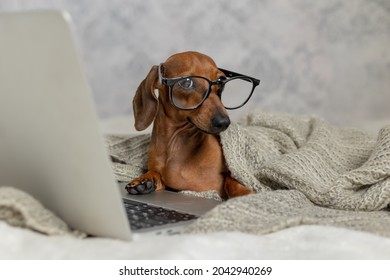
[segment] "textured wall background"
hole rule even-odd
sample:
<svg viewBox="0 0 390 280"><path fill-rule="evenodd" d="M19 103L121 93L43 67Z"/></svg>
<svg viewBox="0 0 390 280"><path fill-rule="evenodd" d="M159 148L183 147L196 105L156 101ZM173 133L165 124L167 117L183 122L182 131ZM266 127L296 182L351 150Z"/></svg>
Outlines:
<svg viewBox="0 0 390 280"><path fill-rule="evenodd" d="M286 1L278 0L198 0L194 1L176 0L97 0L93 1L81 0L1 0L0 11L10 11L32 9L66 9L72 15L87 74L97 103L100 118L131 114L131 99L138 85L148 72L152 65L160 63L173 53L188 50L196 50L210 55L221 67L260 78L262 82L248 105L236 113L236 118L247 111L257 107L270 111L285 111L295 113L320 115L336 123L351 123L361 120L390 117L390 0L356 0L352 1L332 0L315 1L305 0Z"/></svg>

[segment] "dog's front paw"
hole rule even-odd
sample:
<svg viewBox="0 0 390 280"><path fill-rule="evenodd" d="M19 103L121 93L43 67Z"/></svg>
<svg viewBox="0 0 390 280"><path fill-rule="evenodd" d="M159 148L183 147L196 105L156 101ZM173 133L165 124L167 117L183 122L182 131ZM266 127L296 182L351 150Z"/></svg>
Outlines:
<svg viewBox="0 0 390 280"><path fill-rule="evenodd" d="M156 172L148 172L143 175L135 179L127 184L125 188L129 194L147 194L159 189L163 188L161 183L160 174Z"/></svg>
<svg viewBox="0 0 390 280"><path fill-rule="evenodd" d="M136 179L126 185L126 190L127 190L129 194L146 194L155 191L155 187L154 182L147 180L145 181Z"/></svg>

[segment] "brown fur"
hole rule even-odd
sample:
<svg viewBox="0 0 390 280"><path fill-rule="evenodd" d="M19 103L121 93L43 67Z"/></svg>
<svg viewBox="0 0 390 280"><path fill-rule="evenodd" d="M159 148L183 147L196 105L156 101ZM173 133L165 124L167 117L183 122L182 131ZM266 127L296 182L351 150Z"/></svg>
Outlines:
<svg viewBox="0 0 390 280"><path fill-rule="evenodd" d="M215 190L224 198L249 194L253 192L229 176L226 168L218 134L222 130L213 126L212 120L216 115L228 119L228 115L217 93L217 88L213 86L211 94L198 109L190 110L178 110L170 103L168 95L168 87L159 83L158 78L158 66L153 66L146 78L142 81L136 92L133 102L136 130L144 130L154 121L152 134L148 152L148 172L130 182L127 186L127 190L131 193L146 193L156 190L164 189L168 186L175 190L183 190L202 191ZM214 61L208 56L195 52L186 52L171 56L164 64L164 77L169 78L191 75L197 75L205 77L211 80L215 80L223 74L218 69ZM159 91L158 97L154 94L155 88Z"/></svg>

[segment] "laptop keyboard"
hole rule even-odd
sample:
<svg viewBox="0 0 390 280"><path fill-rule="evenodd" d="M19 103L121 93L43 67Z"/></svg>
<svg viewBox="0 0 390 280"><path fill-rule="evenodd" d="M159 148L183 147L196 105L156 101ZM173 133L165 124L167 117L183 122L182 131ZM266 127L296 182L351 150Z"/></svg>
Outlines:
<svg viewBox="0 0 390 280"><path fill-rule="evenodd" d="M136 230L173 223L184 221L188 221L197 218L197 216L191 214L178 212L174 210L154 206L145 203L129 200L124 199L124 204L129 221L132 229Z"/></svg>

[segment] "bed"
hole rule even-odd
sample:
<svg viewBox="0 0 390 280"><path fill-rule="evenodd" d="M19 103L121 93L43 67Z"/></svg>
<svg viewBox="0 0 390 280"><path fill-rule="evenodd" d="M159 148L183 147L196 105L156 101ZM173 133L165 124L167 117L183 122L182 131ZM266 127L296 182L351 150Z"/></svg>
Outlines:
<svg viewBox="0 0 390 280"><path fill-rule="evenodd" d="M366 211L367 217L357 215L353 218L342 216L335 222L325 220L330 217L314 216L309 219L285 219L283 223L273 224L268 220L261 220L262 225L255 228L249 226L251 222L250 217L241 224L237 223L233 226L227 227L220 227L230 218L225 215L228 208L213 214L198 222L197 226L190 227L185 234L172 236L164 236L134 235L134 241L128 242L104 238L81 238L72 234L54 234L49 236L38 231L12 225L0 220L0 259L390 259L390 231L389 212L387 206L379 210ZM102 129L109 134L136 134L131 127L131 118L129 116L102 121ZM385 120L379 120L374 122L360 123L357 127L372 134L377 134L380 128L389 123ZM281 188L264 194L287 195L286 199L300 195L296 193L291 196L285 189ZM281 201L279 206L273 206L276 210L286 206L285 201ZM292 207L288 210L278 211L272 214L292 210L295 205L286 203ZM366 220L372 220L377 223L378 227L374 223L367 226ZM212 224L218 224L218 219L225 221L217 227ZM260 207L261 211L270 211L270 209ZM380 211L380 216L369 216ZM263 216L267 216L271 212L263 212ZM229 205L237 207L238 203ZM353 219L352 225L347 223ZM324 210L329 207L319 207ZM311 211L306 208L301 211ZM360 221L357 226L355 221Z"/></svg>

